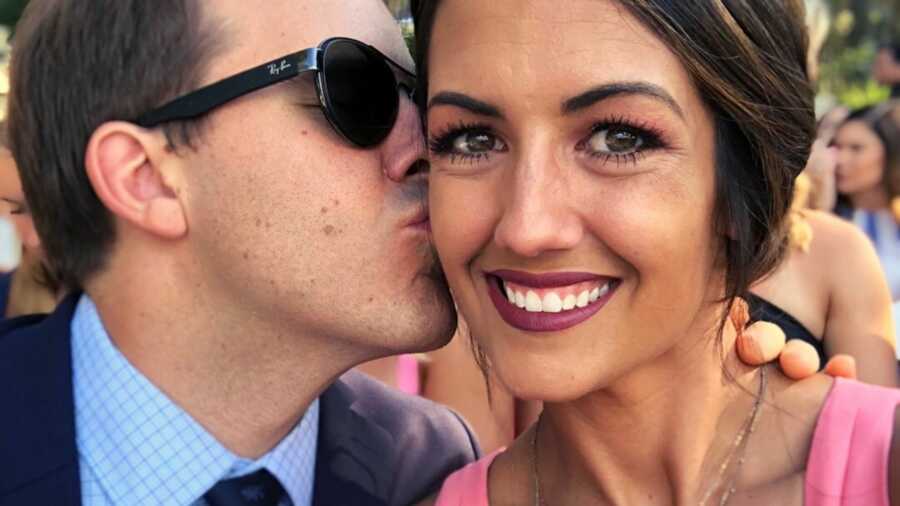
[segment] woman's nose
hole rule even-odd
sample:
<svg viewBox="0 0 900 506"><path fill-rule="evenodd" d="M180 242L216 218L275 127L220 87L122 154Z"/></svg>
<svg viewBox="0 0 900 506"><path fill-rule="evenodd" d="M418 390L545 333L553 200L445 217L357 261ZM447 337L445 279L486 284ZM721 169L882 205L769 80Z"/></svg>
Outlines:
<svg viewBox="0 0 900 506"><path fill-rule="evenodd" d="M837 149L837 158L836 169L839 170L846 170L851 165L852 161L852 153L847 149Z"/></svg>
<svg viewBox="0 0 900 506"><path fill-rule="evenodd" d="M563 171L554 166L550 159L540 159L529 163L520 164L511 175L512 183L501 188L507 193L499 198L504 205L501 217L495 229L494 240L500 246L522 257L536 257L545 252L571 249L581 241L583 234L583 227L580 215L563 178Z"/></svg>

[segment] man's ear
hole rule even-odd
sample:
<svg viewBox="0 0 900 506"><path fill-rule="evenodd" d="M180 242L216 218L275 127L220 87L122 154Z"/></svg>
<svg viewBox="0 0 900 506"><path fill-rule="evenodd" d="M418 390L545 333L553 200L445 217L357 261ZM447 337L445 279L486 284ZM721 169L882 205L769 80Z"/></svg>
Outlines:
<svg viewBox="0 0 900 506"><path fill-rule="evenodd" d="M187 219L178 194L178 178L163 169L170 168L162 163L171 154L167 148L167 142L160 133L149 131L130 123L120 121L106 122L95 130L88 143L85 156L85 163L88 176L97 196L112 213L147 232L166 239L180 238L187 233Z"/></svg>

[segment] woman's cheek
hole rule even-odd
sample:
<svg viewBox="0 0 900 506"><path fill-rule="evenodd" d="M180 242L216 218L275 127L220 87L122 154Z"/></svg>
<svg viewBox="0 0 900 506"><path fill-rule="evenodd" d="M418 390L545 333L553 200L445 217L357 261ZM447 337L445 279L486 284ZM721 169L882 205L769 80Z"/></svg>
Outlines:
<svg viewBox="0 0 900 506"><path fill-rule="evenodd" d="M705 239L712 225L708 217L712 214L711 188L694 188L692 181L682 178L668 177L664 174L649 174L618 184L594 185L592 198L583 200L586 206L589 228L611 248L623 257L637 260L646 257L670 256Z"/></svg>
<svg viewBox="0 0 900 506"><path fill-rule="evenodd" d="M432 175L430 186L430 210L432 231L436 248L447 270L454 270L477 254L477 246L485 241L484 237L489 235L485 221L485 211L491 207L491 203L483 187L476 182L437 175Z"/></svg>

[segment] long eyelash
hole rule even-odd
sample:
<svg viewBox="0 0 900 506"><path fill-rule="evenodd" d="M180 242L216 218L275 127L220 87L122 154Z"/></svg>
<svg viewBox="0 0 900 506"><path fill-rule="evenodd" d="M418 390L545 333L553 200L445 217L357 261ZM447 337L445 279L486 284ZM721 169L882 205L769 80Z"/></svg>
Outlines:
<svg viewBox="0 0 900 506"><path fill-rule="evenodd" d="M8 211L10 215L21 215L28 214L29 212L27 205L10 199L2 198L0 201L4 202L10 206L10 210Z"/></svg>
<svg viewBox="0 0 900 506"><path fill-rule="evenodd" d="M586 152L590 157L601 159L605 162L614 161L618 164L625 163L635 163L646 155L646 152L667 147L664 133L654 126L642 121L637 121L621 116L614 116L598 122L591 128L591 136L603 130L613 127L625 127L635 131L644 139L644 143L638 151L626 154ZM579 148L583 149L587 142L587 138Z"/></svg>
<svg viewBox="0 0 900 506"><path fill-rule="evenodd" d="M645 121L635 120L626 117L622 115L618 115L596 122L592 129L592 133L614 126L623 126L637 131L645 135L647 139L656 143L655 148L660 147L665 145L664 140L665 134L659 129L653 125Z"/></svg>
<svg viewBox="0 0 900 506"><path fill-rule="evenodd" d="M443 157L448 157L450 162L453 164L464 163L472 165L480 161L489 159L489 153L462 154L456 153L446 153L442 154L436 153L436 156Z"/></svg>
<svg viewBox="0 0 900 506"><path fill-rule="evenodd" d="M428 147L432 154L439 157L448 157L451 163L455 163L459 161L473 163L489 157L489 153L462 154L453 152L453 141L462 134L475 132L484 133L492 133L490 127L484 124L474 123L468 123L461 121L455 124L447 126L436 134L429 136Z"/></svg>
<svg viewBox="0 0 900 506"><path fill-rule="evenodd" d="M624 154L598 153L587 153L588 156L598 159L602 159L604 163L614 161L618 166L624 163L634 163L646 156L644 152L640 151L639 152Z"/></svg>

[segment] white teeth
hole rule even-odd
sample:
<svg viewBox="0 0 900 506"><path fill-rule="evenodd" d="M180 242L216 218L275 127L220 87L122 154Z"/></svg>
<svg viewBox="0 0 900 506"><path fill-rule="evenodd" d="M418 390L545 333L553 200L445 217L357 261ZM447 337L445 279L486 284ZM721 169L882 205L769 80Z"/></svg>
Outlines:
<svg viewBox="0 0 900 506"><path fill-rule="evenodd" d="M598 298L601 297L605 296L610 290L610 283L605 284L599 288L598 293Z"/></svg>
<svg viewBox="0 0 900 506"><path fill-rule="evenodd" d="M531 312L542 312L542 302L536 293L532 291L528 291L525 298L525 307L526 311Z"/></svg>
<svg viewBox="0 0 900 506"><path fill-rule="evenodd" d="M563 307L562 301L559 296L555 292L551 292L544 296L542 303L542 308L543 312L554 313L558 313L562 311Z"/></svg>
<svg viewBox="0 0 900 506"><path fill-rule="evenodd" d="M559 313L577 308L584 308L610 293L611 283L606 283L588 290L584 290L577 294L569 293L564 296L557 292L548 290L540 290L544 293L543 298L536 290L527 290L523 293L512 287L503 285L506 297L510 303L524 310L531 312Z"/></svg>
<svg viewBox="0 0 900 506"><path fill-rule="evenodd" d="M586 307L589 303L589 292L586 290L581 292L578 296L576 300L576 305L578 308L582 308Z"/></svg>

